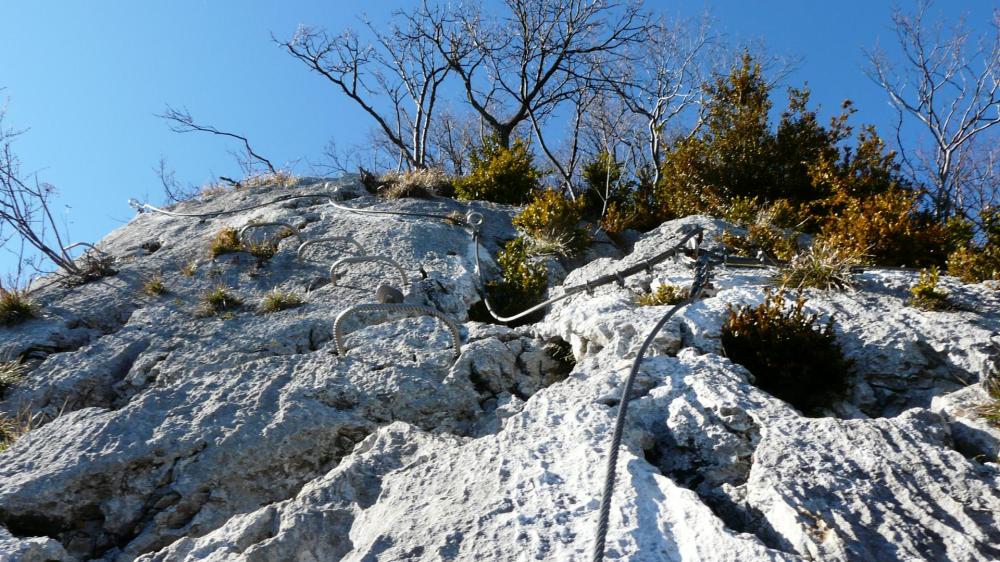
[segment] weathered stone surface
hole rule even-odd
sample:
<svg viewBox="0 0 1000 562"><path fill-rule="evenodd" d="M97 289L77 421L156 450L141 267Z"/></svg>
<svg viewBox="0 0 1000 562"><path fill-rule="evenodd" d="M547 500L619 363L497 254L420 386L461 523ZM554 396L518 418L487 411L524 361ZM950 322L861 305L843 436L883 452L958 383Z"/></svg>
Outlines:
<svg viewBox="0 0 1000 562"><path fill-rule="evenodd" d="M154 561L589 560L610 433L623 382L640 342L668 307L636 307L634 296L661 283L690 284L690 258L671 259L648 272L560 301L538 323L515 329L468 320L469 309L479 298L470 235L460 227L436 219L364 215L338 210L316 197L287 201L205 220L145 214L108 236L100 246L118 258L117 275L71 289L56 285L38 289L45 316L13 328L0 328L0 353L26 357L31 371L0 405L3 414L33 411L39 424L0 456L0 552L0 559ZM924 312L905 305L915 273L874 271L861 274L856 292L806 292L808 310L833 318L838 341L855 365L850 394L825 417L811 419L752 385L752 374L725 358L718 336L729 307L760 303L770 272L719 268L707 295L668 322L639 373L626 429L606 554L616 560L979 560L1000 558L999 433L974 413L987 398L979 384L1000 362L1000 297L991 287L942 280L961 312ZM447 331L434 318L367 314L346 321L346 355L336 356L332 340L333 319L350 305L374 301L381 282L405 289L396 271L381 264L350 264L336 284L329 283L329 267L350 245L319 244L298 260L296 237L281 239L277 254L264 264L244 252L208 258L208 241L223 225L238 228L253 221L288 222L301 228L304 239L350 234L370 252L392 257L408 274L404 302L436 307L461 323L463 354L454 360ZM691 217L663 225L622 250L605 239L587 258L553 274L566 287L635 264L669 248L691 224L706 228L702 248L716 248L718 235L730 226L713 218ZM261 205L279 195L330 191L319 181L288 191L248 190L177 206L181 213ZM468 205L444 199L377 201L350 185L345 205L464 215ZM472 203L486 217L482 253L488 274L498 245L514 235L508 207ZM198 316L199 296L218 284L230 288L245 304L219 317ZM265 293L275 287L302 293L306 304L270 315L256 310ZM150 297L139 290L144 279L161 272L170 293ZM552 349L570 346L577 360L571 371ZM274 230L254 229L253 237L273 236ZM192 277L178 271L197 261Z"/></svg>

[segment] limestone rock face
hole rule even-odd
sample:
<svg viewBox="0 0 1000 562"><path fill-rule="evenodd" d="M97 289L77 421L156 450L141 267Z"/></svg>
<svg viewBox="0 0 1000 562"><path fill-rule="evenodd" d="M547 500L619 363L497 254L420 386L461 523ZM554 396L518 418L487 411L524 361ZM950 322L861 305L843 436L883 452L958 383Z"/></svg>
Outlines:
<svg viewBox="0 0 1000 562"><path fill-rule="evenodd" d="M474 249L467 229L432 217L359 214L332 207L324 196L339 186L307 180L294 189L236 191L172 208L183 214L248 208L206 219L143 213L98 244L117 259L118 274L74 288L53 284L36 290L43 317L0 330L0 357L22 357L31 370L0 404L4 416L31 412L36 425L0 456L0 560L210 561L589 560L609 441L623 382L643 338L669 307L637 307L634 296L661 283L691 284L691 260L680 256L637 275L557 302L538 323L513 328L481 322ZM652 346L634 387L622 448L605 555L610 560L984 560L1000 558L1000 432L980 418L976 409L989 399L980 385L1000 364L1000 296L990 288L942 280L961 312L924 312L905 305L915 273L872 270L859 275L855 292L806 292L808 310L833 319L838 342L854 364L848 394L822 417L809 417L753 385L754 375L725 357L719 334L730 307L762 302L770 271L718 268L707 295L670 320ZM568 287L640 262L676 244L684 228L703 227L702 249L717 248L717 235L732 226L714 219L691 217L666 223L625 248L605 240L581 263L564 263L552 279ZM240 228L254 222L287 222L299 228L302 240L349 235L370 255L386 256L403 267L405 284L394 267L378 262L345 263L336 282L330 282L330 264L358 248L342 241L311 245L300 259L296 236L283 238L268 261L244 252L208 257L209 240L222 227ZM475 210L485 215L481 252L486 276L496 274L491 257L512 236L512 208L444 199L380 201L345 183L346 206L439 215ZM337 355L332 322L347 307L376 301L375 289L384 283L403 291L404 303L430 306L455 319L463 336L461 355L455 360L448 331L433 318L376 311L346 318L345 355ZM266 314L258 306L274 287L303 296L304 305ZM223 286L244 304L209 316L200 298ZM150 296L141 291L144 280L160 274L169 292ZM278 233L268 226L248 233L259 240Z"/></svg>

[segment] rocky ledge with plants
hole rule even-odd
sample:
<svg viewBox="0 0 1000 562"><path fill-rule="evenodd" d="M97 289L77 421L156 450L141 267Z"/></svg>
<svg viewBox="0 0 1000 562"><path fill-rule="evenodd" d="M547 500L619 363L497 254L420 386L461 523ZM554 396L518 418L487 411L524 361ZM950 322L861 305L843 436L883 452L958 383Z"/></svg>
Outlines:
<svg viewBox="0 0 1000 562"><path fill-rule="evenodd" d="M29 316L0 328L0 356L13 360L0 407L0 559L144 561L218 560L589 560L611 431L623 381L642 338L677 298L636 299L672 286L683 299L692 281L691 257L678 257L637 275L572 296L550 307L537 321L511 327L484 321L470 235L457 221L350 213L314 196L203 220L144 213L98 243L115 261L116 274L76 286L52 285L32 292ZM808 282L827 263L817 258L794 275L769 268L716 268L709 289L667 323L640 369L625 430L607 542L608 560L980 560L1000 558L1000 429L995 425L1000 337L1000 292L989 282L970 284L943 273L932 281L952 306L934 311L911 305L911 287L932 282L918 271L879 269L825 271L817 289ZM542 255L544 275L524 270L534 284L547 282L549 294L647 260L677 242L687 227L704 228L701 250L717 250L737 225L698 215L669 221L617 247L600 235L577 257ZM458 216L471 209L484 215L481 249L487 279L502 279L495 256L512 240L532 235L528 220L512 221L516 207L428 196L422 199L377 197L346 181L347 206ZM405 303L431 306L459 322L463 343L456 361L447 331L429 317L397 317L381 312L346 321L346 355L336 354L333 319L349 306L372 301L381 282L402 289ZM342 242L315 245L298 257L298 237L260 227L225 253L211 251L217 232L262 222L292 224L305 240L348 233L367 253L388 256L403 267L409 287L383 262L354 263L332 284L329 265L354 247ZM277 195L322 193L330 186L304 177L293 188L234 190L178 205L174 211L201 213L266 203ZM248 252L251 242L274 244L267 260ZM797 279L801 289L774 286L782 279ZM226 294L206 315L209 294Z"/></svg>

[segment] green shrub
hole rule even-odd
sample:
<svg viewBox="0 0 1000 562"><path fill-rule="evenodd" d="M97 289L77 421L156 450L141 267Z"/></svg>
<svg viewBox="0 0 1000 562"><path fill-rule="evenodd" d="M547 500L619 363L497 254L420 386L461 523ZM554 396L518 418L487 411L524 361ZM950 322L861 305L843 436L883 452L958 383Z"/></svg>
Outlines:
<svg viewBox="0 0 1000 562"><path fill-rule="evenodd" d="M825 240L817 240L809 249L794 256L790 262L778 271L775 280L782 288L800 289L809 287L827 290L842 290L853 286L851 268L859 263L861 255L852 250L839 247Z"/></svg>
<svg viewBox="0 0 1000 562"><path fill-rule="evenodd" d="M939 277L939 272L937 267L932 267L921 271L918 282L910 288L911 297L909 304L921 309L934 311L949 310L954 308L948 297L947 293L937 288Z"/></svg>
<svg viewBox="0 0 1000 562"><path fill-rule="evenodd" d="M533 254L554 253L569 257L582 253L589 243L590 238L586 230L578 227L583 218L584 204L582 200L573 201L553 190L546 189L534 192L531 203L526 205L520 213L513 218L512 222L526 237L530 243L528 250Z"/></svg>
<svg viewBox="0 0 1000 562"><path fill-rule="evenodd" d="M721 218L732 223L743 226L747 226L755 223L762 210L762 205L758 197L737 196L726 202L719 211Z"/></svg>
<svg viewBox="0 0 1000 562"><path fill-rule="evenodd" d="M949 273L968 283L974 283L990 280L1000 280L1000 210L987 207L980 214L983 223L982 234L984 240L980 243L974 243L971 223L960 219L951 222L949 231L957 248L948 255L947 264Z"/></svg>
<svg viewBox="0 0 1000 562"><path fill-rule="evenodd" d="M800 295L791 307L787 307L783 293L768 291L762 304L756 307L730 308L728 317L723 325L721 338L726 355L733 361L746 367L754 376L756 386L776 397L786 401L807 415L816 415L845 391L850 365L837 344L832 327L833 318L824 324L819 324L817 315L807 315L803 310L805 299Z"/></svg>
<svg viewBox="0 0 1000 562"><path fill-rule="evenodd" d="M275 288L267 293L263 299L259 308L262 313L272 313L296 307L301 305L305 302L297 293L291 292L285 292Z"/></svg>
<svg viewBox="0 0 1000 562"><path fill-rule="evenodd" d="M196 315L203 317L219 315L223 313L230 312L242 306L242 301L223 286L216 286L202 295L200 305Z"/></svg>
<svg viewBox="0 0 1000 562"><path fill-rule="evenodd" d="M788 236L776 228L763 224L754 224L749 225L746 235L737 235L727 230L720 238L721 242L732 249L735 255L749 257L756 257L758 252L762 252L767 256L773 259L786 260L792 259L798 251L797 237L793 234Z"/></svg>
<svg viewBox="0 0 1000 562"><path fill-rule="evenodd" d="M960 248L951 253L947 260L948 273L955 276L967 283L976 283L988 280L1000 280L1000 247L987 245L981 248L969 247Z"/></svg>
<svg viewBox="0 0 1000 562"><path fill-rule="evenodd" d="M5 398L8 389L18 383L22 380L25 369L24 365L19 360L12 360L8 361L0 361L0 399Z"/></svg>
<svg viewBox="0 0 1000 562"><path fill-rule="evenodd" d="M608 206L600 222L601 228L606 232L614 234L634 227L638 221L640 213L638 210L631 206L612 201Z"/></svg>
<svg viewBox="0 0 1000 562"><path fill-rule="evenodd" d="M688 298L689 291L682 287L670 284L661 284L654 290L637 295L635 301L638 306L654 306L673 305L678 304Z"/></svg>
<svg viewBox="0 0 1000 562"><path fill-rule="evenodd" d="M559 378L564 378L571 373L577 362L572 350L572 346L567 341L557 338L547 343L546 343L543 349L550 358L557 363L558 367L555 370L554 374Z"/></svg>
<svg viewBox="0 0 1000 562"><path fill-rule="evenodd" d="M517 138L510 148L503 147L495 137L487 137L482 146L474 150L470 156L471 173L454 181L455 194L458 198L466 200L482 200L511 205L522 205L527 201L530 195L537 187L541 174L533 165L533 157L526 142Z"/></svg>
<svg viewBox="0 0 1000 562"><path fill-rule="evenodd" d="M518 237L505 244L498 254L497 261L501 271L501 279L488 282L486 287L490 300L501 315L506 316L519 312L541 301L547 289L547 269L544 264L531 261L528 252L528 243L522 238Z"/></svg>
<svg viewBox="0 0 1000 562"><path fill-rule="evenodd" d="M29 297L29 292L25 289L21 289L15 288L7 289L0 287L0 324L5 326L14 325L36 316L36 307Z"/></svg>
<svg viewBox="0 0 1000 562"><path fill-rule="evenodd" d="M214 258L220 255L243 251L243 245L240 241L238 231L231 227L224 227L217 232L213 237L211 241L209 250L210 256Z"/></svg>
<svg viewBox="0 0 1000 562"><path fill-rule="evenodd" d="M626 182L622 182L623 165L619 162L607 151L601 151L593 159L582 166L581 173L586 190L582 196L584 200L584 214L587 219L594 220L600 219L605 215L612 204L620 205L626 201L627 194L631 186Z"/></svg>
<svg viewBox="0 0 1000 562"><path fill-rule="evenodd" d="M929 222L918 212L916 198L913 193L897 189L862 199L841 197L838 201L839 209L822 225L820 237L850 253L859 255L864 263L871 265L924 267L943 264L950 245L948 233L940 226Z"/></svg>

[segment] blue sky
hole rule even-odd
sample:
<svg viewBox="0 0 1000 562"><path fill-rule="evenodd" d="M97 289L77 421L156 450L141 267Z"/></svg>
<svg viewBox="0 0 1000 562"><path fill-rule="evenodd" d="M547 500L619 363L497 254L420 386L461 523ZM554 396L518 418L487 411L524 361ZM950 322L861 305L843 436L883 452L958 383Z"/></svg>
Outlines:
<svg viewBox="0 0 1000 562"><path fill-rule="evenodd" d="M182 183L204 184L220 175L240 176L228 150L237 148L210 136L173 134L155 114L167 104L187 108L197 120L249 136L257 150L279 164L297 164L297 171L308 172L308 161L317 161L331 136L343 146L361 142L371 126L367 118L334 90L277 47L270 37L288 38L300 23L336 30L356 24L362 9L373 22L384 21L393 10L415 5L416 1L338 2L249 2L200 0L65 2L5 2L0 20L0 87L6 87L7 126L30 129L15 144L24 168L60 189L56 211L68 222L73 240L94 241L133 216L125 201L131 196L161 202L162 194L153 169L163 154ZM853 98L859 111L854 122L873 122L887 135L893 117L883 93L864 76L862 49L893 42L889 19L892 3L877 0L825 2L801 0L716 0L703 3L647 0L647 7L690 17L708 9L716 19L715 29L734 45L762 38L773 54L801 57L803 61L786 82L794 86L807 81L825 115L837 109L844 98ZM935 8L968 13L972 25L983 25L995 3L987 0L952 0ZM0 274L13 268L12 257L0 254Z"/></svg>

